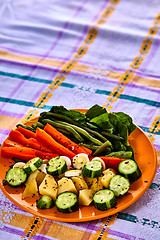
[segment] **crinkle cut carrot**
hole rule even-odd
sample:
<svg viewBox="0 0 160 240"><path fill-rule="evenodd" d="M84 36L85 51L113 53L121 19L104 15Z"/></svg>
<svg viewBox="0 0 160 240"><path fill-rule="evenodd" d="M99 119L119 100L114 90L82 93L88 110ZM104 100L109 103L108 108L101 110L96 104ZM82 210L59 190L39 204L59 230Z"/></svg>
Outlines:
<svg viewBox="0 0 160 240"><path fill-rule="evenodd" d="M46 132L54 138L52 139L54 139L59 143L67 148L71 151L75 153L76 154L83 153L87 153L85 154L91 155L92 151L90 149L84 148L81 146L80 146L72 141L67 137L60 132L55 128L49 124L47 123L44 129L45 133Z"/></svg>
<svg viewBox="0 0 160 240"><path fill-rule="evenodd" d="M52 138L52 136L51 136L45 131L44 130L37 127L36 132L36 138L41 142L49 149L53 152L55 152L59 154L59 155L63 155L67 156L72 159L75 155L74 153L62 145Z"/></svg>

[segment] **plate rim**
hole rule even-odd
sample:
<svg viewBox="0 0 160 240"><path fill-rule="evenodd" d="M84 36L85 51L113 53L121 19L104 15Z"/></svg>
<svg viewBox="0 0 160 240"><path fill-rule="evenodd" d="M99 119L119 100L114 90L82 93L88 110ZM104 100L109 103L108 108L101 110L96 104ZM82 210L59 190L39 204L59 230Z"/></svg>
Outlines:
<svg viewBox="0 0 160 240"><path fill-rule="evenodd" d="M5 189L2 183L2 181L0 181L0 188L4 194L10 201L23 210L38 217L54 221L65 222L82 222L91 221L106 217L113 215L125 209L130 206L143 196L143 194L147 191L153 180L155 176L157 168L157 156L155 148L152 142L149 138L141 128L137 126L138 131L140 131L146 138L150 144L151 148L152 148L152 152L154 156L155 164L155 168L153 169L152 176L138 195L135 196L133 200L130 201L119 207L117 208L119 209L115 208L111 209L111 213L107 212L109 211L107 210L103 212L99 211L101 213L96 215L80 218L73 218L68 215L68 218L57 217L47 216L43 216L46 215L27 207L23 205L18 202L12 197L10 195ZM77 111L85 112L88 109L73 109ZM3 146L3 142L0 148L0 150L1 150ZM36 118L33 118L28 121L30 121ZM26 124L29 122L27 121L25 124ZM82 206L85 207L89 207L87 206ZM0 155L1 157L1 153Z"/></svg>

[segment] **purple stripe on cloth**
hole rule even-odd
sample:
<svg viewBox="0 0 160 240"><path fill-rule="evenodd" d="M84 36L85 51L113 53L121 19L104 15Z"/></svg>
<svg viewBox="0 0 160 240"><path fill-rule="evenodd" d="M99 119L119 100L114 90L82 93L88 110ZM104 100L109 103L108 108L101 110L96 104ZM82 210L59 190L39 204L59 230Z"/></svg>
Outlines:
<svg viewBox="0 0 160 240"><path fill-rule="evenodd" d="M51 50L52 52L61 38L65 30L69 26L70 22L71 21L67 21L64 25L63 29L60 31L57 38L54 42L50 48L46 53L46 54L41 57L43 58L39 60L41 61L37 62L39 63L48 57L51 52ZM81 5L78 9L76 13L75 13L71 19L72 19L76 18L81 11L84 6L87 2L89 0L84 0ZM29 74L28 75L30 76L38 66L38 63L37 66L33 67Z"/></svg>
<svg viewBox="0 0 160 240"><path fill-rule="evenodd" d="M16 118L20 118L20 119L24 117L26 113L27 112L21 113L14 113L6 111L1 111L1 115L12 117Z"/></svg>
<svg viewBox="0 0 160 240"><path fill-rule="evenodd" d="M23 210L11 202L5 201L0 200L0 204L2 207L0 208L3 208L4 204L6 207L7 205L11 207L12 207L12 211L15 210L21 211L25 213L26 211ZM15 213L15 212L14 211L14 213Z"/></svg>
<svg viewBox="0 0 160 240"><path fill-rule="evenodd" d="M160 145L154 144L155 149L158 151L160 151Z"/></svg>
<svg viewBox="0 0 160 240"><path fill-rule="evenodd" d="M135 240L146 240L143 238L138 238L135 236L128 234L120 232L114 230L106 229L110 235L119 237L127 240L132 240L130 239Z"/></svg>
<svg viewBox="0 0 160 240"><path fill-rule="evenodd" d="M9 129L0 129L0 134L3 134L8 135L10 131Z"/></svg>

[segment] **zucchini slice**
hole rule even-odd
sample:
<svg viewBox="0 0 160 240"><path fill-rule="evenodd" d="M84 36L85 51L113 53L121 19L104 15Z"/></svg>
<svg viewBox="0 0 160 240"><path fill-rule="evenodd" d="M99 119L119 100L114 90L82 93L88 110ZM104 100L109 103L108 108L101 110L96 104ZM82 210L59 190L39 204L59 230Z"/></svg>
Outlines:
<svg viewBox="0 0 160 240"><path fill-rule="evenodd" d="M74 212L78 210L79 206L77 195L72 192L64 192L60 194L59 194L55 202L56 208L57 206L58 211L65 213L69 213Z"/></svg>
<svg viewBox="0 0 160 240"><path fill-rule="evenodd" d="M96 160L88 162L86 162L86 164L84 166L82 170L82 174L84 177L88 177L95 178L100 177L102 172L102 163L100 161Z"/></svg>
<svg viewBox="0 0 160 240"><path fill-rule="evenodd" d="M12 187L18 187L22 185L22 184L26 182L27 178L27 176L26 172L22 169L18 167L14 167L14 168L8 170L5 177L6 179L7 184L11 186Z"/></svg>
<svg viewBox="0 0 160 240"><path fill-rule="evenodd" d="M43 164L43 161L38 157L34 157L36 158L33 158L26 163L23 167L23 170L29 175L37 169Z"/></svg>
<svg viewBox="0 0 160 240"><path fill-rule="evenodd" d="M53 200L50 196L46 195L44 195L40 197L38 201L37 199L37 208L42 209L48 209L53 207L54 203L53 204Z"/></svg>
<svg viewBox="0 0 160 240"><path fill-rule="evenodd" d="M98 191L94 194L93 198L94 206L99 210L104 211L111 208L115 207L117 203L115 195L113 191L108 189L103 189Z"/></svg>
<svg viewBox="0 0 160 240"><path fill-rule="evenodd" d="M127 178L128 178L130 182L133 182L139 179L141 176L142 175L137 163L133 160L129 159L125 159L127 160L123 160L122 163L121 161L118 167L118 170L120 174L121 174Z"/></svg>
<svg viewBox="0 0 160 240"><path fill-rule="evenodd" d="M129 180L126 178L120 175L116 175L112 177L110 181L109 188L109 189L113 191L116 197L120 197L118 196L123 195L127 192L128 192L130 185Z"/></svg>
<svg viewBox="0 0 160 240"><path fill-rule="evenodd" d="M53 158L48 161L47 166L47 173L53 176L58 176L64 173L67 169L67 164L64 158L58 157L54 158Z"/></svg>

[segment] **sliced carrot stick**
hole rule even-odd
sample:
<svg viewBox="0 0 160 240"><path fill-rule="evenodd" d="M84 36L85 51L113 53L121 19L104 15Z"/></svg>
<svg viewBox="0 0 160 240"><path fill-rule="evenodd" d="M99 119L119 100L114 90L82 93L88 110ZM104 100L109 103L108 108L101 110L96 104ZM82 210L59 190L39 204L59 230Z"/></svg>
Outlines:
<svg viewBox="0 0 160 240"><path fill-rule="evenodd" d="M23 134L26 138L36 138L36 134L33 132L23 127L19 126L18 125L17 130Z"/></svg>
<svg viewBox="0 0 160 240"><path fill-rule="evenodd" d="M72 141L67 137L60 132L55 128L49 124L47 123L44 129L45 133L46 132L54 138L52 139L54 139L59 143L67 148L71 151L75 153L75 154L84 153L91 155L92 151L86 148L84 148L81 146L80 146Z"/></svg>
<svg viewBox="0 0 160 240"><path fill-rule="evenodd" d="M54 140L49 134L42 129L38 128L36 130L36 138L41 142L49 149L54 153L58 153L59 155L63 155L67 156L72 159L75 155L74 153L59 143Z"/></svg>
<svg viewBox="0 0 160 240"><path fill-rule="evenodd" d="M21 144L11 140L7 139L3 142L3 146L6 147L23 147L25 146Z"/></svg>
<svg viewBox="0 0 160 240"><path fill-rule="evenodd" d="M22 133L17 130L11 130L10 134L9 132L9 137L10 139L19 143L26 147L28 147L43 151L48 152L52 152L41 143L36 139L34 138L26 138Z"/></svg>
<svg viewBox="0 0 160 240"><path fill-rule="evenodd" d="M26 162L27 161L35 157L36 157L35 152L37 150L25 147L2 147L1 153L2 157L9 158L9 159L16 158L21 159L21 160Z"/></svg>
<svg viewBox="0 0 160 240"><path fill-rule="evenodd" d="M56 153L54 153L44 152L36 150L35 153L36 157L40 157L42 160L45 159L49 159L54 158L60 155Z"/></svg>
<svg viewBox="0 0 160 240"><path fill-rule="evenodd" d="M99 157L105 162L106 167L107 167L110 168L108 167L112 168L117 169L120 162L124 160L125 159L114 157L103 156Z"/></svg>

